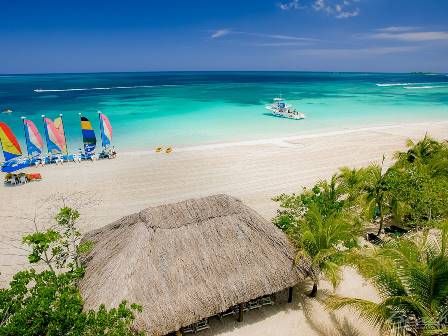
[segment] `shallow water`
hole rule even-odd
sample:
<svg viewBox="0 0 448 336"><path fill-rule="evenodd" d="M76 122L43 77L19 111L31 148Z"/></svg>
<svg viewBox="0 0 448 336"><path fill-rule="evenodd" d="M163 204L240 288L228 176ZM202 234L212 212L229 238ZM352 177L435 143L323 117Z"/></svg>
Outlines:
<svg viewBox="0 0 448 336"><path fill-rule="evenodd" d="M9 124L25 148L20 116L24 116L34 121L42 131L41 114L54 118L63 113L69 149L75 151L81 144L81 133L78 112L90 118L98 132L98 117L96 111L100 110L108 116L114 128L114 144L121 149L130 150L148 148L161 144L176 146L285 136L345 128L370 126L398 122L410 122L434 120L446 120L448 116L448 75L357 73L265 72L167 72L163 73L115 73L0 76L0 109L12 108L13 114L0 114L0 120ZM263 107L279 94L305 114L307 119L299 121L274 117Z"/></svg>

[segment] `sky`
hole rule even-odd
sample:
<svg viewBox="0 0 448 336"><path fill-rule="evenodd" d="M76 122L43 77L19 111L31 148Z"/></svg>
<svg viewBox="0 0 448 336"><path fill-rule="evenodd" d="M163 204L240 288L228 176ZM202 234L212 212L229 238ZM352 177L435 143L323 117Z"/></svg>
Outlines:
<svg viewBox="0 0 448 336"><path fill-rule="evenodd" d="M130 0L112 1L58 0L26 1L0 0L0 73L106 72L121 71L172 71L243 70L266 71L270 70L301 71L448 72L448 0L189 0Z"/></svg>

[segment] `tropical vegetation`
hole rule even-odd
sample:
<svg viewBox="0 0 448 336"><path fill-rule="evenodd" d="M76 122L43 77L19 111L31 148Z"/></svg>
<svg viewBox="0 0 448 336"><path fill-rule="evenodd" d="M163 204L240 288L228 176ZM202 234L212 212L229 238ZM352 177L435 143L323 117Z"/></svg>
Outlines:
<svg viewBox="0 0 448 336"><path fill-rule="evenodd" d="M337 309L348 306L354 308L367 320L373 325L381 328L384 332L389 331L397 334L420 335L439 335L448 334L448 223L444 223L440 232L431 234L424 232L411 238L400 238L386 243L383 247L359 252L353 255L352 262L364 276L374 284L380 293L382 299L379 303L355 298L331 296L327 303L330 308Z"/></svg>
<svg viewBox="0 0 448 336"><path fill-rule="evenodd" d="M362 275L377 287L382 299L379 303L353 298L330 296L327 303L328 309L352 308L373 325L389 332L404 335L448 335L448 144L426 136L417 143L408 140L406 151L396 153L392 162L385 162L385 156L381 161L362 168L343 168L328 181L320 181L310 189L305 188L298 194L287 195L283 194L273 198L281 205L273 223L285 231L298 248L297 258L306 258L311 264L313 271L309 274L313 284L310 296L316 295L320 278L325 278L336 287L341 279L341 268L344 264L356 267ZM369 238L375 244L368 244L362 236Z"/></svg>
<svg viewBox="0 0 448 336"><path fill-rule="evenodd" d="M75 336L127 336L144 335L132 328L132 322L135 318L135 313L141 311L141 307L135 304L129 304L125 301L121 302L117 308L108 309L101 305L97 311L84 309L83 300L77 287L77 283L84 273L80 262L81 255L92 247L90 243L80 243L80 234L76 227L76 221L79 217L78 211L64 206L55 217L56 224L50 229L43 231L38 230L36 225L34 233L23 237L23 241L30 249L28 259L31 264L43 264L45 269L39 272L33 268L16 273L7 288L0 289L0 335L11 336L21 335L26 336L39 336L43 335L56 336L70 335Z"/></svg>

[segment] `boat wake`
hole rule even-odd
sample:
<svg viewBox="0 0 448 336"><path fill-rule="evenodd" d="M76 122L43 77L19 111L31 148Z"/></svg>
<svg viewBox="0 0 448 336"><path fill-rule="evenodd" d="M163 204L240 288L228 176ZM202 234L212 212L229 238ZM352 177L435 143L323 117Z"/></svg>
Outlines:
<svg viewBox="0 0 448 336"><path fill-rule="evenodd" d="M422 83L380 83L376 84L376 86L381 87L392 87L396 86L411 87L418 85L438 84L447 84L447 82L426 82Z"/></svg>
<svg viewBox="0 0 448 336"><path fill-rule="evenodd" d="M58 89L34 89L33 91L37 93L50 92L60 92L81 91L103 90L125 89L150 88L156 87L158 86L153 85L141 85L139 86L126 86L106 87L102 87L84 88L80 88ZM162 87L167 87L178 86L176 85L170 85L166 84L168 85L159 85Z"/></svg>
<svg viewBox="0 0 448 336"><path fill-rule="evenodd" d="M404 89L425 89L442 88L448 88L448 86L405 86Z"/></svg>
<svg viewBox="0 0 448 336"><path fill-rule="evenodd" d="M379 83L377 84L376 85L376 86L381 87L387 87L400 86L404 86L420 84L422 83Z"/></svg>

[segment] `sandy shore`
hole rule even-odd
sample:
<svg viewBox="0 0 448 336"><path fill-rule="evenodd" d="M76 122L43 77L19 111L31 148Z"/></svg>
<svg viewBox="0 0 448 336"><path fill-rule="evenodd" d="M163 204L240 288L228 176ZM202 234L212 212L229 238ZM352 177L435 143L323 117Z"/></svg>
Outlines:
<svg viewBox="0 0 448 336"><path fill-rule="evenodd" d="M176 149L170 154L156 154L151 148L146 152L121 153L116 160L104 160L94 163L70 164L29 169L43 174L43 181L15 187L0 187L0 214L2 228L0 235L0 284L4 285L12 274L28 263L20 239L23 234L32 231L34 217L40 226L48 225L55 208L61 201L54 201L56 193L69 195L66 202L79 208L82 214L81 227L83 232L105 225L127 214L133 213L146 207L223 192L238 197L269 220L276 214L276 205L271 199L274 195L300 191L303 186L308 186L320 179L327 178L342 166L361 167L381 158L384 153L389 160L396 149L403 149L407 138L419 139L427 132L438 139L448 138L448 121L384 126L294 137L192 147ZM212 330L203 335L295 335L299 332L304 335L378 335L376 331L367 328L350 313L333 316L323 312L321 306L299 294L295 305L279 305L258 314L248 314L245 323L237 325L231 322L223 325L217 322ZM375 299L377 295L374 290L350 269L339 291L344 294Z"/></svg>

